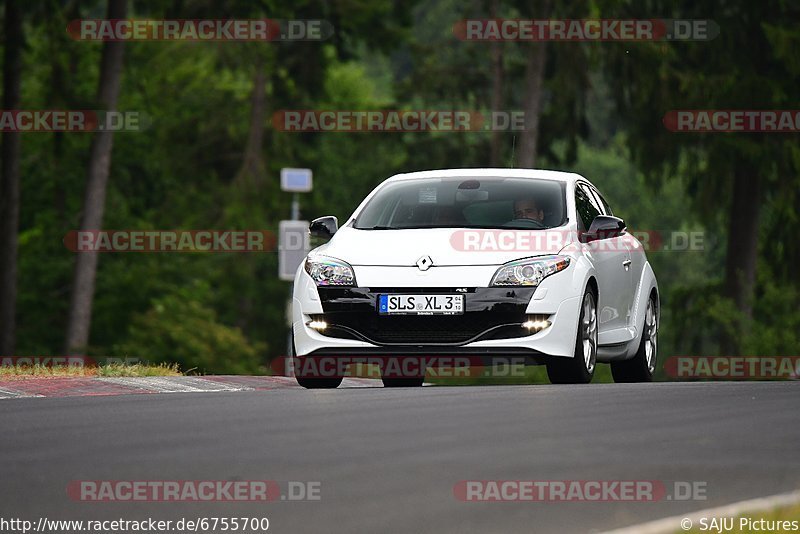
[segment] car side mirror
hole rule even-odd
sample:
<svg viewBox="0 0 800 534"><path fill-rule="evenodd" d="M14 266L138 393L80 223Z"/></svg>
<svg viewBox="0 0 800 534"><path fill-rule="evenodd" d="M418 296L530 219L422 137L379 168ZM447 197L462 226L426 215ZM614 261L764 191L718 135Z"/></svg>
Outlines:
<svg viewBox="0 0 800 534"><path fill-rule="evenodd" d="M586 243L596 240L617 237L623 234L626 229L625 223L621 218L605 215L598 215L592 222L588 231L583 236L582 241Z"/></svg>
<svg viewBox="0 0 800 534"><path fill-rule="evenodd" d="M338 229L338 219L334 216L325 216L313 220L309 226L309 233L312 238L317 238L326 241L331 239Z"/></svg>

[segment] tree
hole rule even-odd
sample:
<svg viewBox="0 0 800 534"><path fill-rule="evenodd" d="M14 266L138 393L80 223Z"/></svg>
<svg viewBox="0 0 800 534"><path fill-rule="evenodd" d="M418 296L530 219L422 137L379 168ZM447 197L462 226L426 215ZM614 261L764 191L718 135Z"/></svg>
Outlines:
<svg viewBox="0 0 800 534"><path fill-rule="evenodd" d="M491 53L492 77L491 106L491 110L496 112L502 110L504 98L503 97L504 57L502 45L496 40L491 43L490 55ZM501 147L502 138L500 130L494 130L491 135L490 150L490 165L493 167L500 167ZM490 16L493 20L498 17L499 9L499 0L490 0L489 8Z"/></svg>
<svg viewBox="0 0 800 534"><path fill-rule="evenodd" d="M241 167L235 181L237 185L244 186L250 181L258 187L266 178L266 165L264 160L263 149L264 125L266 109L266 79L263 65L257 60L254 70L253 90L251 99L250 122L248 136Z"/></svg>
<svg viewBox="0 0 800 534"><path fill-rule="evenodd" d="M20 203L20 166L21 132L5 131L2 136L2 187L0 193L0 354L7 355L13 354L15 349L17 282L17 257ZM15 110L20 108L21 56L23 41L22 19L16 0L7 0L5 14L5 43L3 73L3 110Z"/></svg>
<svg viewBox="0 0 800 534"><path fill-rule="evenodd" d="M528 44L530 48L527 52L527 59L525 71L524 100L525 128L521 134L519 156L519 166L525 168L533 168L536 160L542 102L543 85L545 74L545 67L547 56L547 41ZM541 18L548 18L550 11L550 1L546 0L541 5L541 12L537 15Z"/></svg>
<svg viewBox="0 0 800 534"><path fill-rule="evenodd" d="M796 5L776 0L755 3L744 0L726 1L723 8L710 2L668 2L657 0L648 3L647 12L687 19L700 19L713 12L721 30L719 36L709 41L687 42L663 42L609 45L605 54L608 76L621 118L627 129L632 154L654 184L669 174L679 174L694 199L692 207L712 227L721 226L727 230L727 247L721 295L730 313L708 318L719 320L723 330L720 340L723 352L740 353L750 324L757 319L753 314L762 216L765 206L775 201L769 190L783 191L781 183L797 175L799 162L791 153L796 140L785 134L729 133L671 133L661 122L670 110L713 109L796 109L797 71L790 68L797 56L788 57L781 51L790 42L774 37L794 35L793 46L797 44L795 24L800 11ZM610 0L605 7L616 9L620 17L633 19L642 8L640 4Z"/></svg>
<svg viewBox="0 0 800 534"><path fill-rule="evenodd" d="M85 353L88 344L98 259L97 252L89 251L78 254L75 266L70 303L65 349L67 354ZM113 131L103 130L94 134L90 154L83 214L80 225L80 231L97 230L101 229L105 207L106 191L110 170L113 141ZM123 41L106 41L103 46L98 93L98 102L101 109L107 112L116 110L120 87L123 56ZM127 11L127 0L108 0L107 19L125 19Z"/></svg>

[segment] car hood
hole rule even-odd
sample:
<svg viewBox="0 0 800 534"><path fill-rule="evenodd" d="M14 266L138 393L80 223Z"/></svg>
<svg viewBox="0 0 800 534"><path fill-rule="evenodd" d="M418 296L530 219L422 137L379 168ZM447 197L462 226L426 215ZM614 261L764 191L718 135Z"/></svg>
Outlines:
<svg viewBox="0 0 800 534"><path fill-rule="evenodd" d="M347 262L354 266L416 266L417 261L424 256L430 256L433 266L498 265L521 258L559 253L570 241L569 233L562 228L550 230L495 230L440 228L432 229L376 230L361 230L343 226L328 243L316 249L311 253L333 257Z"/></svg>

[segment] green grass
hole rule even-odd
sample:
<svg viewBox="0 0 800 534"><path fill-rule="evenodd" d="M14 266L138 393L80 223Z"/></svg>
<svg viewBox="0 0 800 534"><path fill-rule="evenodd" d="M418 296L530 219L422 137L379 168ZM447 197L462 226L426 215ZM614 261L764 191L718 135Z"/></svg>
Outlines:
<svg viewBox="0 0 800 534"><path fill-rule="evenodd" d="M180 372L178 364L172 363L173 364L162 363L157 365L141 364L111 364L98 367L98 376L111 377L135 377L158 376L179 376L184 374Z"/></svg>
<svg viewBox="0 0 800 534"><path fill-rule="evenodd" d="M132 364L112 363L98 366L69 366L65 365L43 366L38 364L30 366L0 366L0 380L7 379L50 378L73 377L135 377L158 376L182 376L177 364L170 364L162 363L157 365L143 364Z"/></svg>

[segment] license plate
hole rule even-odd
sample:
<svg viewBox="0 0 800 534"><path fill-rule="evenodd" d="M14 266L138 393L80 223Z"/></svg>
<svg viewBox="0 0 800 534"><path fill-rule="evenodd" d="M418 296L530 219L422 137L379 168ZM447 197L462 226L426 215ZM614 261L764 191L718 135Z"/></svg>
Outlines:
<svg viewBox="0 0 800 534"><path fill-rule="evenodd" d="M428 295L416 294L414 295L379 295L378 302L378 313L382 315L397 314L430 315L455 315L464 313L464 295Z"/></svg>

